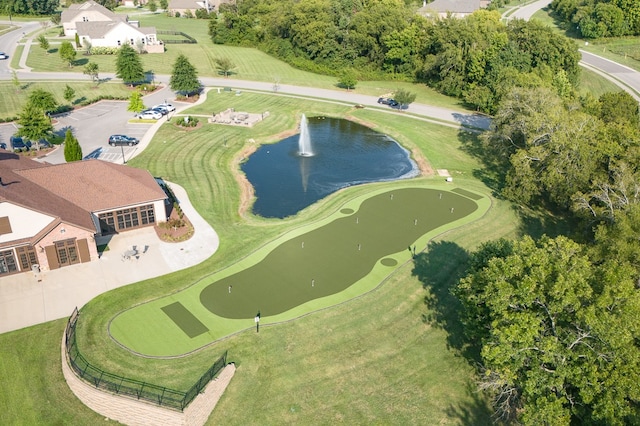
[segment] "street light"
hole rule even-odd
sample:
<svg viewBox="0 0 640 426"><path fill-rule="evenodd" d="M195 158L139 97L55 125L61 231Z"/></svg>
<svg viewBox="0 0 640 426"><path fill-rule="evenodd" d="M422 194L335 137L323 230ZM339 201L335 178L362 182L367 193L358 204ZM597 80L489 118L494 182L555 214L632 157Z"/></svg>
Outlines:
<svg viewBox="0 0 640 426"><path fill-rule="evenodd" d="M126 164L126 161L124 151L123 145L120 145L121 147L122 156L123 160L123 164Z"/></svg>

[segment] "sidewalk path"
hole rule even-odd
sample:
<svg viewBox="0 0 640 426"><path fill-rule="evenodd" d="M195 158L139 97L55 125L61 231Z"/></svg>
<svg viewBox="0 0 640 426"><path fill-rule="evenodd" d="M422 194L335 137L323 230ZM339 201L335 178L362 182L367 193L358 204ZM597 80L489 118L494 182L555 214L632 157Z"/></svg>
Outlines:
<svg viewBox="0 0 640 426"><path fill-rule="evenodd" d="M39 273L28 272L0 278L0 334L9 331L69 316L75 307L80 308L97 295L122 286L163 275L198 264L213 255L219 246L219 238L215 231L197 212L190 202L185 190L176 184L169 183L180 203L181 208L195 227L194 235L188 241L177 243L166 243L159 240L153 228L142 228L111 237L108 243L109 251L104 252L99 260ZM137 259L122 261L122 252L136 245L140 253Z"/></svg>

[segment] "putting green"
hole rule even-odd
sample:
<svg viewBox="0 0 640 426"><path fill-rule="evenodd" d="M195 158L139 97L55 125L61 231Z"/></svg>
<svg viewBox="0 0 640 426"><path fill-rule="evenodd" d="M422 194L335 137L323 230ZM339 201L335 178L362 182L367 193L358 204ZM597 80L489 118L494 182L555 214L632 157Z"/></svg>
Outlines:
<svg viewBox="0 0 640 426"><path fill-rule="evenodd" d="M254 317L260 311L262 324L270 324L292 319L313 311L334 305L374 289L392 273L396 266L409 260L414 246L420 251L436 234L479 218L489 209L490 201L480 194L448 185L433 185L429 187L410 185L375 190L371 194L352 200L326 219L291 231L230 267L215 273L181 292L132 308L117 315L108 327L114 340L134 351L149 356L177 356L197 349L223 337L254 326Z"/></svg>

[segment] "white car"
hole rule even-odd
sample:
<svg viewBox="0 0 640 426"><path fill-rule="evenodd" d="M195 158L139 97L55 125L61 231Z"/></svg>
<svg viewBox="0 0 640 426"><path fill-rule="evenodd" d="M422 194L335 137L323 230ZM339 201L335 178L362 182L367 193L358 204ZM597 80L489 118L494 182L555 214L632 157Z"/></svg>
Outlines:
<svg viewBox="0 0 640 426"><path fill-rule="evenodd" d="M152 109L154 109L159 108L164 109L170 112L175 111L176 107L171 104L167 103L164 103L153 106Z"/></svg>
<svg viewBox="0 0 640 426"><path fill-rule="evenodd" d="M8 59L9 57L6 53L2 52L0 52L0 60Z"/></svg>
<svg viewBox="0 0 640 426"><path fill-rule="evenodd" d="M163 116L160 112L152 110L146 110L139 113L138 116L139 119L153 119L157 120L161 118Z"/></svg>

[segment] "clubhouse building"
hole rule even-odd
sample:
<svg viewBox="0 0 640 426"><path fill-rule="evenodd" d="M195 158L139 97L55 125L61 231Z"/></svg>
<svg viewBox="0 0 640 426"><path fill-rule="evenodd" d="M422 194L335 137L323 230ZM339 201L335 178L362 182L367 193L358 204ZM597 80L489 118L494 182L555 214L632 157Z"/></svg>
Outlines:
<svg viewBox="0 0 640 426"><path fill-rule="evenodd" d="M148 171L138 169L94 159L55 165L43 163L0 149L0 276L29 271L50 270L98 259L98 239L107 240L112 235L166 221L168 198L164 191Z"/></svg>

